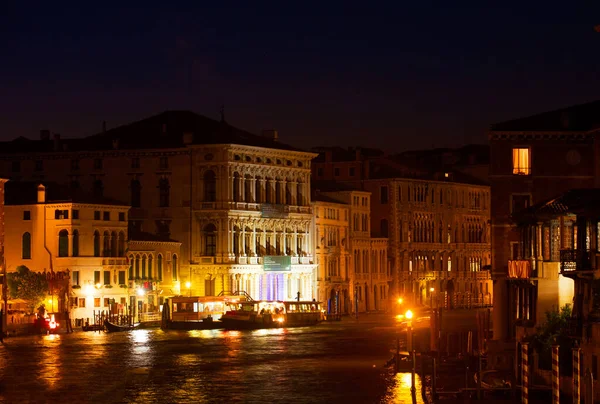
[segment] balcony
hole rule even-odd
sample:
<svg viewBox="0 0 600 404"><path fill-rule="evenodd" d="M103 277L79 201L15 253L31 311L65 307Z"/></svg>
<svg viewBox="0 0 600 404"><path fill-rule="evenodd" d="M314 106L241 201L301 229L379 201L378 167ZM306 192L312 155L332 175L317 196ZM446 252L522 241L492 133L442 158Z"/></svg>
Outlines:
<svg viewBox="0 0 600 404"><path fill-rule="evenodd" d="M105 266L128 266L127 258L125 257L104 257L102 260L102 265Z"/></svg>
<svg viewBox="0 0 600 404"><path fill-rule="evenodd" d="M528 279L534 276L532 269L531 262L528 260L508 260L508 279Z"/></svg>
<svg viewBox="0 0 600 404"><path fill-rule="evenodd" d="M570 249L566 250L560 250L560 268L562 275L574 272L589 271L593 270L591 258L591 251L583 250L577 250Z"/></svg>

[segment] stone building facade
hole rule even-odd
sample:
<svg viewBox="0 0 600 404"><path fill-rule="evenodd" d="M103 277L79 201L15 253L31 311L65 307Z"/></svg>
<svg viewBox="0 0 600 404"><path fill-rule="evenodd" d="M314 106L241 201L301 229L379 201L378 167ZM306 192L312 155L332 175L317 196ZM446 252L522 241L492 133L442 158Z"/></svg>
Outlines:
<svg viewBox="0 0 600 404"><path fill-rule="evenodd" d="M384 237L371 237L371 212L370 193L359 190L347 189L330 190L331 187L322 183L317 185L319 190L315 197L315 220L317 240L316 254L319 258L319 296L328 301L336 302L335 313L346 314L352 312L386 311L389 307L389 290L391 275L388 259L388 240Z"/></svg>
<svg viewBox="0 0 600 404"><path fill-rule="evenodd" d="M32 271L47 273L49 281L59 280L63 278L72 280L53 288L50 281L49 301L45 303L48 312L63 313L67 310L73 311L72 318L93 318L93 311L109 311L111 301L125 305L129 304L129 288L120 286L127 283L126 273L128 265L125 253L127 246L127 218L128 206L102 202L93 203L88 200L75 198L56 198L48 195L45 185L11 183L7 189L6 226L11 229L5 240L6 251L5 256L8 272L15 271L18 266L26 266ZM36 200L30 200L29 195L36 195Z"/></svg>
<svg viewBox="0 0 600 404"><path fill-rule="evenodd" d="M89 192L97 197L107 197L130 205L129 220L129 234L151 233L163 240L172 240L181 243L172 290L176 293L186 292L195 295L216 295L220 293L246 292L254 298L298 298L312 299L315 293L313 277L315 269L313 261L312 213L310 205L310 163L315 154L299 150L279 142L275 131L267 131L261 137L233 127L222 120L217 121L186 111L170 111L82 139L64 139L45 130L41 131L39 140L20 138L2 144L0 156L0 171L14 181L33 180L52 181ZM191 283L190 291L184 285Z"/></svg>
<svg viewBox="0 0 600 404"><path fill-rule="evenodd" d="M542 218L536 223L520 227L514 218L532 207L549 201L570 190L599 187L600 145L598 141L596 118L600 112L600 102L585 104L492 125L489 135L491 154L490 177L492 206L492 268L495 285L494 304L494 347L499 365L510 365L515 340L544 320L544 312L567 302L573 302L573 282L564 279L560 269L562 251L572 251L573 232L577 225L573 217L558 214L553 218ZM546 246L554 253L545 255ZM518 267L526 270L514 271Z"/></svg>
<svg viewBox="0 0 600 404"><path fill-rule="evenodd" d="M489 187L479 180L457 171L428 172L422 167L411 167L370 149L365 155L358 149L353 153L322 150L320 156L313 161L313 173L319 181L333 181L354 186L371 194L368 232L374 236L389 239L388 252L391 269L390 297L403 297L419 304L447 307L478 307L491 305L493 289L489 268L491 262L490 241L490 202Z"/></svg>

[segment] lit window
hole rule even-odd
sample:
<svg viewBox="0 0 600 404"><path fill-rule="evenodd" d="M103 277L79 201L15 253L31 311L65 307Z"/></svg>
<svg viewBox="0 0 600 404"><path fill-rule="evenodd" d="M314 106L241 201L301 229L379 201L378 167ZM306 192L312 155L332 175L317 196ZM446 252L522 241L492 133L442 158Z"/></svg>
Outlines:
<svg viewBox="0 0 600 404"><path fill-rule="evenodd" d="M522 175L531 175L530 149L529 148L513 148L513 174Z"/></svg>

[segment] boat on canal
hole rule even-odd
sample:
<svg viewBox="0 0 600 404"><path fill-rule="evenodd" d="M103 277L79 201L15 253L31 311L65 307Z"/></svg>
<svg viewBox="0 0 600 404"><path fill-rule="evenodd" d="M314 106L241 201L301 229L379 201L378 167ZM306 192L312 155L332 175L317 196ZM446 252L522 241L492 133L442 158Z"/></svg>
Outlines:
<svg viewBox="0 0 600 404"><path fill-rule="evenodd" d="M103 322L105 327L108 332L117 332L128 331L133 330L139 327L140 323L133 324L129 324L121 325L113 323L107 319Z"/></svg>
<svg viewBox="0 0 600 404"><path fill-rule="evenodd" d="M244 301L246 302L228 303L228 310L222 315L220 319L225 329L253 329L287 327L308 326L317 324L322 321L322 312L319 303L314 301Z"/></svg>

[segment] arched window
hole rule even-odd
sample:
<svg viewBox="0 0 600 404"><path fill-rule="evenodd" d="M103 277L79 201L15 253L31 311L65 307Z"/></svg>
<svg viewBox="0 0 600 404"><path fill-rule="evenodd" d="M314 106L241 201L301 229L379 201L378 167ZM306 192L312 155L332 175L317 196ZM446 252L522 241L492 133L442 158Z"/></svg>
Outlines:
<svg viewBox="0 0 600 404"><path fill-rule="evenodd" d="M109 257L110 255L110 235L108 231L105 231L103 234L103 247L102 256L105 257Z"/></svg>
<svg viewBox="0 0 600 404"><path fill-rule="evenodd" d="M72 239L72 256L75 257L79 256L79 234L78 230L74 230L73 232Z"/></svg>
<svg viewBox="0 0 600 404"><path fill-rule="evenodd" d="M146 279L146 269L147 259L146 255L143 255L141 261L142 266L141 269L142 279Z"/></svg>
<svg viewBox="0 0 600 404"><path fill-rule="evenodd" d="M277 179L275 181L275 203L278 204L282 204L282 190L281 188L282 184L281 180Z"/></svg>
<svg viewBox="0 0 600 404"><path fill-rule="evenodd" d="M272 188L273 180L269 178L267 178L265 182L265 187L266 185L265 192L266 197L264 202L269 204L273 203L272 196Z"/></svg>
<svg viewBox="0 0 600 404"><path fill-rule="evenodd" d="M103 183L102 181L98 179L99 180L95 180L93 184L93 195L96 197L103 197L104 187L103 188Z"/></svg>
<svg viewBox="0 0 600 404"><path fill-rule="evenodd" d="M240 232L239 228L236 226L234 227L233 240L233 251L235 256L239 256L240 254Z"/></svg>
<svg viewBox="0 0 600 404"><path fill-rule="evenodd" d="M284 203L290 205L294 204L293 203L292 198L292 184L290 180L288 179L286 179L285 194L285 199Z"/></svg>
<svg viewBox="0 0 600 404"><path fill-rule="evenodd" d="M139 279L140 277L140 256L138 255L136 255L135 260L135 279Z"/></svg>
<svg viewBox="0 0 600 404"><path fill-rule="evenodd" d="M95 257L99 257L100 255L100 235L98 231L95 231L94 234L94 255Z"/></svg>
<svg viewBox="0 0 600 404"><path fill-rule="evenodd" d="M296 201L297 199L296 205L301 206L305 205L304 204L304 200L303 191L304 184L300 182L298 182L297 184Z"/></svg>
<svg viewBox="0 0 600 404"><path fill-rule="evenodd" d="M255 202L252 197L252 189L251 176L247 175L244 180L244 201L248 203L255 203Z"/></svg>
<svg viewBox="0 0 600 404"><path fill-rule="evenodd" d="M22 237L22 259L31 259L31 235L29 232L25 232Z"/></svg>
<svg viewBox="0 0 600 404"><path fill-rule="evenodd" d="M110 256L114 257L117 256L118 240L116 232L113 231L111 234L111 241L110 246L111 244L110 251Z"/></svg>
<svg viewBox="0 0 600 404"><path fill-rule="evenodd" d="M216 177L213 171L210 170L205 172L204 177L204 200L207 202L216 202Z"/></svg>
<svg viewBox="0 0 600 404"><path fill-rule="evenodd" d="M153 259L152 255L149 255L148 258L148 275L149 279L154 279L153 274Z"/></svg>
<svg viewBox="0 0 600 404"><path fill-rule="evenodd" d="M177 280L178 278L178 262L177 255L175 254L173 254L172 259L172 268L173 280Z"/></svg>
<svg viewBox="0 0 600 404"><path fill-rule="evenodd" d="M382 237L388 237L389 233L388 228L388 221L385 219L381 219L380 224L381 229L381 233Z"/></svg>
<svg viewBox="0 0 600 404"><path fill-rule="evenodd" d="M68 231L66 230L61 230L59 233L58 255L60 257L68 257Z"/></svg>
<svg viewBox="0 0 600 404"><path fill-rule="evenodd" d="M241 197L240 188L240 177L239 173L235 172L233 176L233 201L235 202L239 202Z"/></svg>
<svg viewBox="0 0 600 404"><path fill-rule="evenodd" d="M129 280L134 279L134 270L133 272L134 259L133 255L131 255L128 257L129 265L130 263L129 270Z"/></svg>
<svg viewBox="0 0 600 404"><path fill-rule="evenodd" d="M170 197L170 187L169 180L166 178L161 178L159 181L159 207L169 207Z"/></svg>
<svg viewBox="0 0 600 404"><path fill-rule="evenodd" d="M118 255L119 257L123 257L125 252L125 236L123 232L120 232L118 238Z"/></svg>
<svg viewBox="0 0 600 404"><path fill-rule="evenodd" d="M131 207L141 207L141 184L139 180L135 179L133 179L130 184L131 198Z"/></svg>
<svg viewBox="0 0 600 404"><path fill-rule="evenodd" d="M217 236L216 229L215 225L211 223L205 226L204 230L205 240L205 255L214 257L216 254Z"/></svg>
<svg viewBox="0 0 600 404"><path fill-rule="evenodd" d="M159 254L157 258L157 276L158 280L162 280L163 266L163 258L161 254Z"/></svg>
<svg viewBox="0 0 600 404"><path fill-rule="evenodd" d="M264 203L264 200L262 199L261 186L261 181L262 181L260 177L256 177L255 182L255 202L258 203Z"/></svg>

